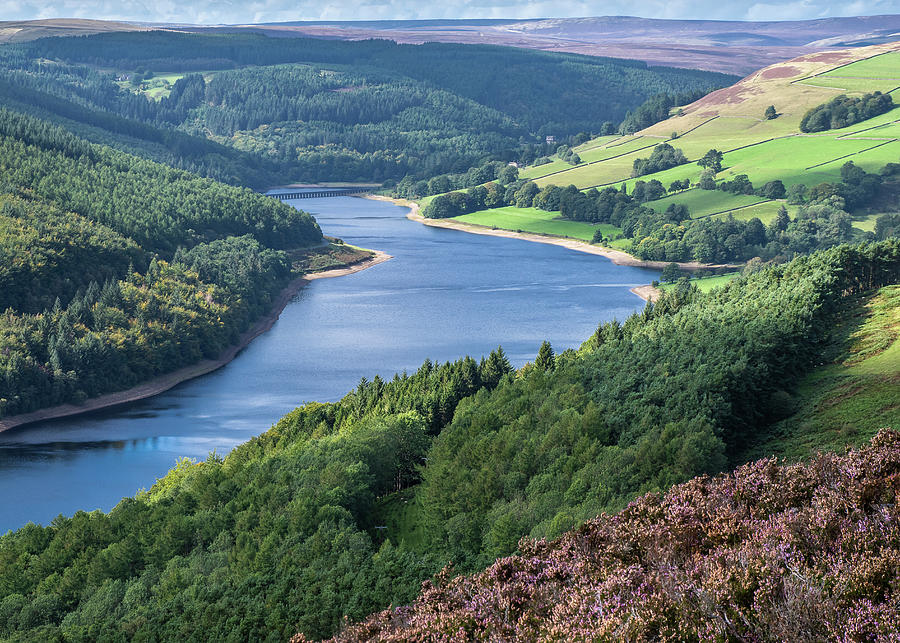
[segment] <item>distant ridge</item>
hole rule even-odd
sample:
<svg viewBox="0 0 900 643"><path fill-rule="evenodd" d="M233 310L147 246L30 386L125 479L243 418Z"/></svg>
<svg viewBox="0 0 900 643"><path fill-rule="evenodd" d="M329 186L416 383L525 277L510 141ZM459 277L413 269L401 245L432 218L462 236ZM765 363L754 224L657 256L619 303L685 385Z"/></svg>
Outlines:
<svg viewBox="0 0 900 643"><path fill-rule="evenodd" d="M255 24L209 25L109 22L89 20L52 20L0 22L0 42L21 41L50 36L78 35L108 31L144 30L152 28L200 32L251 30L281 37L312 37L348 40L383 38L401 43L448 42L468 44L492 44L534 49L643 60L652 65L684 67L744 75L765 66L803 55L833 49L886 43L900 38L900 15L880 15L795 21L759 21L668 20L621 16L523 20L507 19L328 21L291 21Z"/></svg>
<svg viewBox="0 0 900 643"><path fill-rule="evenodd" d="M20 21L0 21L0 43L13 42L22 42L45 37L87 35L109 32L128 31L144 31L151 28L134 23L111 21L61 18L57 19L30 20Z"/></svg>

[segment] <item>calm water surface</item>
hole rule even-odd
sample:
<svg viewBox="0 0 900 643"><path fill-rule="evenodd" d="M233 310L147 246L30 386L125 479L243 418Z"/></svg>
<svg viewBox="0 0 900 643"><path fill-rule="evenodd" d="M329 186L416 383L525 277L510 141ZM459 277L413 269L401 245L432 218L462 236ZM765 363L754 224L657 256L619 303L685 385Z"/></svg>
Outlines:
<svg viewBox="0 0 900 643"><path fill-rule="evenodd" d="M607 259L554 246L427 227L405 219L406 209L382 202L343 197L293 202L314 214L325 232L357 245L382 250L394 256L390 261L350 276L313 281L287 306L272 330L257 339L226 367L156 397L114 410L44 423L0 433L0 534L31 521L46 524L60 513L69 515L80 509L111 509L122 497L148 487L181 457L205 458L212 449L221 454L271 426L278 418L305 401L336 401L364 377L392 377L395 372L416 370L426 358L443 361L467 355L482 356L500 344L516 367L532 360L543 338L549 339L557 351L579 345L604 319L623 318L644 305L629 289L658 277L657 271L613 265Z"/></svg>

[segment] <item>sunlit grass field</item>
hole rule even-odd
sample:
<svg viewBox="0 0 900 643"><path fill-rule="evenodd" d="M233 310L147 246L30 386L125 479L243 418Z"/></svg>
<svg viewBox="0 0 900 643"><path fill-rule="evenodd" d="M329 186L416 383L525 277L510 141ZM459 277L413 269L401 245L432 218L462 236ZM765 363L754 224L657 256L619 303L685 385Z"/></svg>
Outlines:
<svg viewBox="0 0 900 643"><path fill-rule="evenodd" d="M836 76L861 77L875 79L883 78L892 79L900 79L900 52L890 52L846 65L827 72L820 76L832 77Z"/></svg>
<svg viewBox="0 0 900 643"><path fill-rule="evenodd" d="M767 202L765 198L752 195L735 195L719 190L703 190L695 188L668 197L647 203L648 207L658 212L663 212L672 204L681 204L687 206L693 219L723 212L729 210ZM778 205L773 205L774 211L777 211Z"/></svg>
<svg viewBox="0 0 900 643"><path fill-rule="evenodd" d="M703 292L708 292L713 289L724 285L733 280L740 273L734 272L720 275L698 278L694 279L690 279L690 283ZM665 291L674 289L677 285L676 283L660 284L659 288Z"/></svg>
<svg viewBox="0 0 900 643"><path fill-rule="evenodd" d="M620 229L609 224L594 224L560 219L558 213L531 208L509 207L491 209L456 217L452 220L490 227L495 227L508 230L573 238L590 242L598 229L606 236L614 236L621 233Z"/></svg>

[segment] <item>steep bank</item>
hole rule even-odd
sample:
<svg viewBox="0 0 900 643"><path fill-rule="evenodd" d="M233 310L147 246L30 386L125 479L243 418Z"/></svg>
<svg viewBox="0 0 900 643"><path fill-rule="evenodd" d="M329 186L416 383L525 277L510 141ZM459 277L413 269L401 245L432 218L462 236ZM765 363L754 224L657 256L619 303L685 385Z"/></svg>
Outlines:
<svg viewBox="0 0 900 643"><path fill-rule="evenodd" d="M365 198L390 202L410 209L407 218L429 226L457 230L476 234L517 239L559 246L585 253L606 257L617 265L647 268L661 270L670 262L640 260L629 254L622 251L598 246L579 240L492 228L446 219L430 219L421 215L418 204L408 200L375 195L370 195ZM696 262L684 262L676 264L683 270L688 271L716 268L738 268L733 264L704 264Z"/></svg>
<svg viewBox="0 0 900 643"><path fill-rule="evenodd" d="M81 405L65 404L0 419L0 432L36 422L82 414L126 404L148 398L164 392L183 382L202 376L218 369L230 362L257 337L269 330L277 320L284 308L304 285L313 280L343 276L364 270L392 258L386 253L375 251L374 257L356 264L315 273L307 274L292 281L280 292L269 313L261 318L240 336L239 341L216 359L203 361L154 378L132 388L91 398Z"/></svg>

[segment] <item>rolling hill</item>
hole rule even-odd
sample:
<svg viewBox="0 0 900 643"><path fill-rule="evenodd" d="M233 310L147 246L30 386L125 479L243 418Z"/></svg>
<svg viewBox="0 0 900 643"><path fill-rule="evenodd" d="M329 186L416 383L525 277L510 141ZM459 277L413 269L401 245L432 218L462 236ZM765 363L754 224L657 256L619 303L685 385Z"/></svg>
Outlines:
<svg viewBox="0 0 900 643"><path fill-rule="evenodd" d="M407 44L434 42L469 44L490 44L540 50L641 60L652 65L684 67L735 74L746 74L760 67L805 54L845 47L884 43L894 39L900 28L900 15L884 15L786 21L671 20L618 16L521 20L506 19L328 21L304 21L218 26L157 24L151 27L203 33L222 32L259 32L278 37L307 37L344 40L384 39ZM146 29L152 25L133 24L88 20L37 20L31 21L0 22L0 41L22 42L51 35L73 35Z"/></svg>
<svg viewBox="0 0 900 643"><path fill-rule="evenodd" d="M850 126L813 133L800 132L800 123L807 111L843 94L852 97L878 91L900 100L900 43L893 43L807 55L761 69L730 87L715 91L692 103L673 110L671 117L631 135L597 137L573 149L583 161L576 166L557 158L548 164L519 169L519 178L532 180L538 187L575 185L580 190L624 186L630 194L638 181L659 180L666 189L675 181L689 180L692 187L643 204L660 213L673 204L684 204L693 218L722 219L729 216L745 221L758 217L765 225L771 222L784 204L793 216L796 208L781 200L753 194L740 194L696 188L703 169L696 162L712 148L723 152L722 169L715 178L720 183L745 174L756 187L779 179L786 188L800 184L810 187L825 182L841 182L841 166L850 161L867 172L876 173L888 163L900 161L900 107ZM688 163L635 178L631 176L636 158L646 158L663 142L683 151ZM854 212L854 224L860 231L871 230L878 213L891 210L891 197L866 210ZM503 221L476 212L480 224L508 227L509 211ZM768 106L774 106L777 117L768 120L764 114ZM576 236L590 237L589 226ZM572 235L561 227L555 234ZM545 225L544 233L555 232Z"/></svg>
<svg viewBox="0 0 900 643"><path fill-rule="evenodd" d="M734 76L689 69L651 67L641 62L499 47L432 43L416 46L377 40L351 42L305 38L277 38L255 33L180 33L158 30L87 35L75 38L48 38L0 46L0 104L55 121L83 136L221 180L260 188L278 183L328 181L395 181L463 169L486 158L513 157L521 146L542 144L547 136L572 136L598 122L619 120L654 94L708 90L733 83Z"/></svg>

